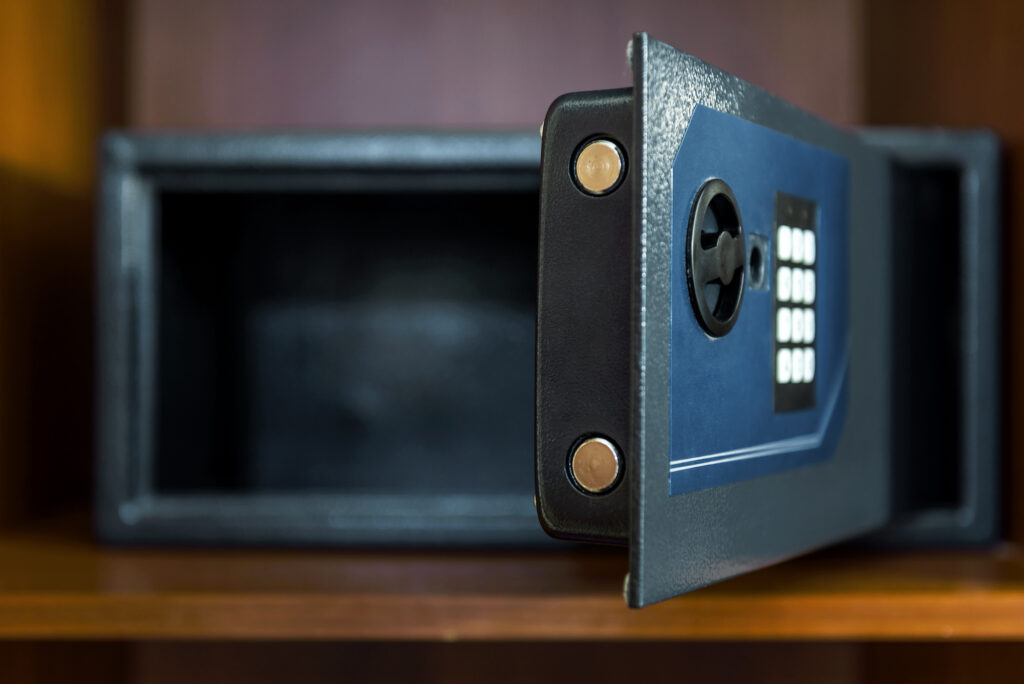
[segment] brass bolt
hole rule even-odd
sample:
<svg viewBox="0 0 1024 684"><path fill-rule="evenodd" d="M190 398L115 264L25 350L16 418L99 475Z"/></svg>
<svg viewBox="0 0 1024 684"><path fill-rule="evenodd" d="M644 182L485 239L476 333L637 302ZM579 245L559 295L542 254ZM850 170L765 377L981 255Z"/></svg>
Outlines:
<svg viewBox="0 0 1024 684"><path fill-rule="evenodd" d="M574 166L574 179L581 190L592 195L604 195L615 189L624 175L625 167L625 159L622 151L616 143L605 139L598 139L587 143L577 155Z"/></svg>
<svg viewBox="0 0 1024 684"><path fill-rule="evenodd" d="M585 439L573 452L570 461L570 467L573 477L579 486L589 493L600 494L611 490L619 481L622 468L622 459L617 448L607 439L600 437Z"/></svg>

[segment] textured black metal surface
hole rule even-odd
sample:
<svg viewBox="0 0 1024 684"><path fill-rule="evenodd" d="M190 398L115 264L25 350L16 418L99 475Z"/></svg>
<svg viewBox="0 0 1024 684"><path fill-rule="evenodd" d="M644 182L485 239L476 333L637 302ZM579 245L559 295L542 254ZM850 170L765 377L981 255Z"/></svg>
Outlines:
<svg viewBox="0 0 1024 684"><path fill-rule="evenodd" d="M545 544L532 503L531 456L537 203L539 143L536 134L394 134L337 135L163 136L110 135L105 141L101 226L98 243L97 530L103 540L134 543L384 544Z"/></svg>
<svg viewBox="0 0 1024 684"><path fill-rule="evenodd" d="M628 535L629 476L612 491L598 496L589 495L574 487L566 467L570 451L583 437L606 436L623 450L625 462L629 463L630 336L633 160L628 157L632 148L632 90L571 94L558 99L549 110L544 126L540 227L537 337L536 458L538 514L545 529L554 536L599 541L625 541ZM627 178L610 194L597 197L580 192L571 180L570 165L580 145L597 136L617 141L627 153Z"/></svg>
<svg viewBox="0 0 1024 684"><path fill-rule="evenodd" d="M890 253L877 247L888 240L890 172L884 157L848 135L741 80L639 33L631 45L635 101L636 188L634 194L634 287L633 324L636 343L634 358L632 429L628 475L633 495L627 599L631 606L641 606L844 539L881 527L889 518L891 425L890 368ZM825 463L670 498L667 486L670 444L670 286L672 249L672 164L694 108L699 104L736 116L845 156L850 163L851 362L850 405L842 439L835 455Z"/></svg>

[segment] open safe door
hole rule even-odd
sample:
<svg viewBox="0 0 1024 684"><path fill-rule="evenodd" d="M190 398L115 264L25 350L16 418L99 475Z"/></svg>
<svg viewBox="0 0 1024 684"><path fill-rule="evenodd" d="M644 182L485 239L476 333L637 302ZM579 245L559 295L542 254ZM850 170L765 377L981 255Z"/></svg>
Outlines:
<svg viewBox="0 0 1024 684"><path fill-rule="evenodd" d="M633 76L632 89L570 94L556 100L543 127L537 344L536 447L537 508L545 530L557 537L630 545L630 568L624 591L629 606L639 607L884 526L893 517L893 408L892 327L901 295L893 288L901 257L893 248L892 158L855 131L842 131L741 80L639 33L627 49Z"/></svg>

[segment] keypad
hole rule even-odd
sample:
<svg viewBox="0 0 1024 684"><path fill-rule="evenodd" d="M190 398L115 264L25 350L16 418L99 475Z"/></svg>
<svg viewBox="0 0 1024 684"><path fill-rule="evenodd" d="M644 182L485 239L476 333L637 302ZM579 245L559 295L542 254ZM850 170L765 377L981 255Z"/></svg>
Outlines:
<svg viewBox="0 0 1024 684"><path fill-rule="evenodd" d="M813 407L815 402L816 354L816 323L818 239L817 206L813 201L779 192L776 196L775 255L774 292L775 308L773 337L775 405L775 412L791 411Z"/></svg>

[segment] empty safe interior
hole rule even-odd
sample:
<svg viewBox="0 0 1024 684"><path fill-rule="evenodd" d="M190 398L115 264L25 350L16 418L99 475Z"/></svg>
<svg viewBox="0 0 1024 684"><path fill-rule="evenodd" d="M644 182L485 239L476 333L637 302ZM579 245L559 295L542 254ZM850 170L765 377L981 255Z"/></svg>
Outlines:
<svg viewBox="0 0 1024 684"><path fill-rule="evenodd" d="M894 510L897 516L926 510L957 509L964 505L964 458L971 455L964 449L962 429L963 404L964 312L963 234L961 197L962 169L952 165L894 165L893 251L897 256L893 262L893 364L894 422L893 468Z"/></svg>
<svg viewBox="0 0 1024 684"><path fill-rule="evenodd" d="M164 191L157 198L157 363L152 485L158 493L311 491L367 494L528 493L533 487L533 415L537 192L438 191L425 192L256 192Z"/></svg>

